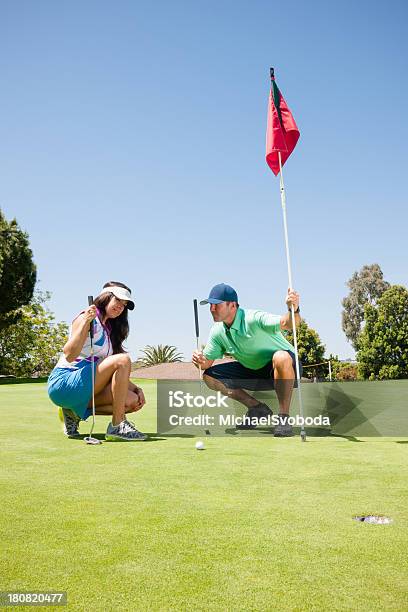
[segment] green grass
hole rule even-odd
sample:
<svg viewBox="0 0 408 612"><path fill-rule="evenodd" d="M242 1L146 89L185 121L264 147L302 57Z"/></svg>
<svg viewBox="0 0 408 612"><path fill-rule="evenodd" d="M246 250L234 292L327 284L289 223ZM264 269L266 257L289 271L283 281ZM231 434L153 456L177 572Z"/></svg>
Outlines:
<svg viewBox="0 0 408 612"><path fill-rule="evenodd" d="M270 610L402 610L408 608L406 553L408 548L407 439L366 438L356 442L340 438L312 438L304 445L298 439L250 438L243 432L237 436L205 438L206 451L196 452L194 438L153 436L150 442L129 444L109 443L94 447L62 436L56 408L48 401L44 384L8 384L0 387L1 445L1 559L0 590L67 590L70 610L206 610L237 611ZM155 432L155 385L146 381L147 407L135 420L142 431ZM393 516L394 525L375 526L356 523L351 516L369 511ZM97 417L97 433L105 430L108 418ZM88 433L88 423L81 425L81 432Z"/></svg>

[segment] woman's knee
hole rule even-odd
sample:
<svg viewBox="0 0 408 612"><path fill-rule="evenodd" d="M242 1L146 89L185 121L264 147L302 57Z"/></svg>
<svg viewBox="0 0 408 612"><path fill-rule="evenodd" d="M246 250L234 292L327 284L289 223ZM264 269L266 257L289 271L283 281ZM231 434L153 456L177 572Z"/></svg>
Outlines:
<svg viewBox="0 0 408 612"><path fill-rule="evenodd" d="M130 356L126 353L123 353L112 356L114 357L114 361L116 368L126 368L130 370L131 366L131 361Z"/></svg>

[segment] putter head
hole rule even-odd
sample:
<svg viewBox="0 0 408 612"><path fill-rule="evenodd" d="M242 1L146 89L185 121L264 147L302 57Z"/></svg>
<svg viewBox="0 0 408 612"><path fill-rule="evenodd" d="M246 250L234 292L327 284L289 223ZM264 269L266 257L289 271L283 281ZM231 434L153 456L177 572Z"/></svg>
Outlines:
<svg viewBox="0 0 408 612"><path fill-rule="evenodd" d="M301 438L302 442L306 442L306 433L307 432L303 431L301 433Z"/></svg>
<svg viewBox="0 0 408 612"><path fill-rule="evenodd" d="M98 439L95 438L91 436L89 436L84 438L85 443L91 445L99 445L103 443Z"/></svg>

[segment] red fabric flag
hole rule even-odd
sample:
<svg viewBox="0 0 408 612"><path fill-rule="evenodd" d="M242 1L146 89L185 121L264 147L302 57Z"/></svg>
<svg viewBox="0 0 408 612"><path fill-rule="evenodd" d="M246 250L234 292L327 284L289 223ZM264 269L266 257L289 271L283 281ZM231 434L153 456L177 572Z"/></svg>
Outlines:
<svg viewBox="0 0 408 612"><path fill-rule="evenodd" d="M281 153L281 164L283 166L295 147L299 138L300 134L294 119L285 101L276 84L273 78L269 97L266 142L266 161L272 171L277 176L280 172L278 151Z"/></svg>

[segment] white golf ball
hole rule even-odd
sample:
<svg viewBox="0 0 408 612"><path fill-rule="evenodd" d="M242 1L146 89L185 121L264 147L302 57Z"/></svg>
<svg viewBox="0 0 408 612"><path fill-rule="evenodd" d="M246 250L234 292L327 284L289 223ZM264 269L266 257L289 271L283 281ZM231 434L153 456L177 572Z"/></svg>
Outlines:
<svg viewBox="0 0 408 612"><path fill-rule="evenodd" d="M205 446L204 447L204 442L200 440L196 442L195 447L198 450L204 450Z"/></svg>

